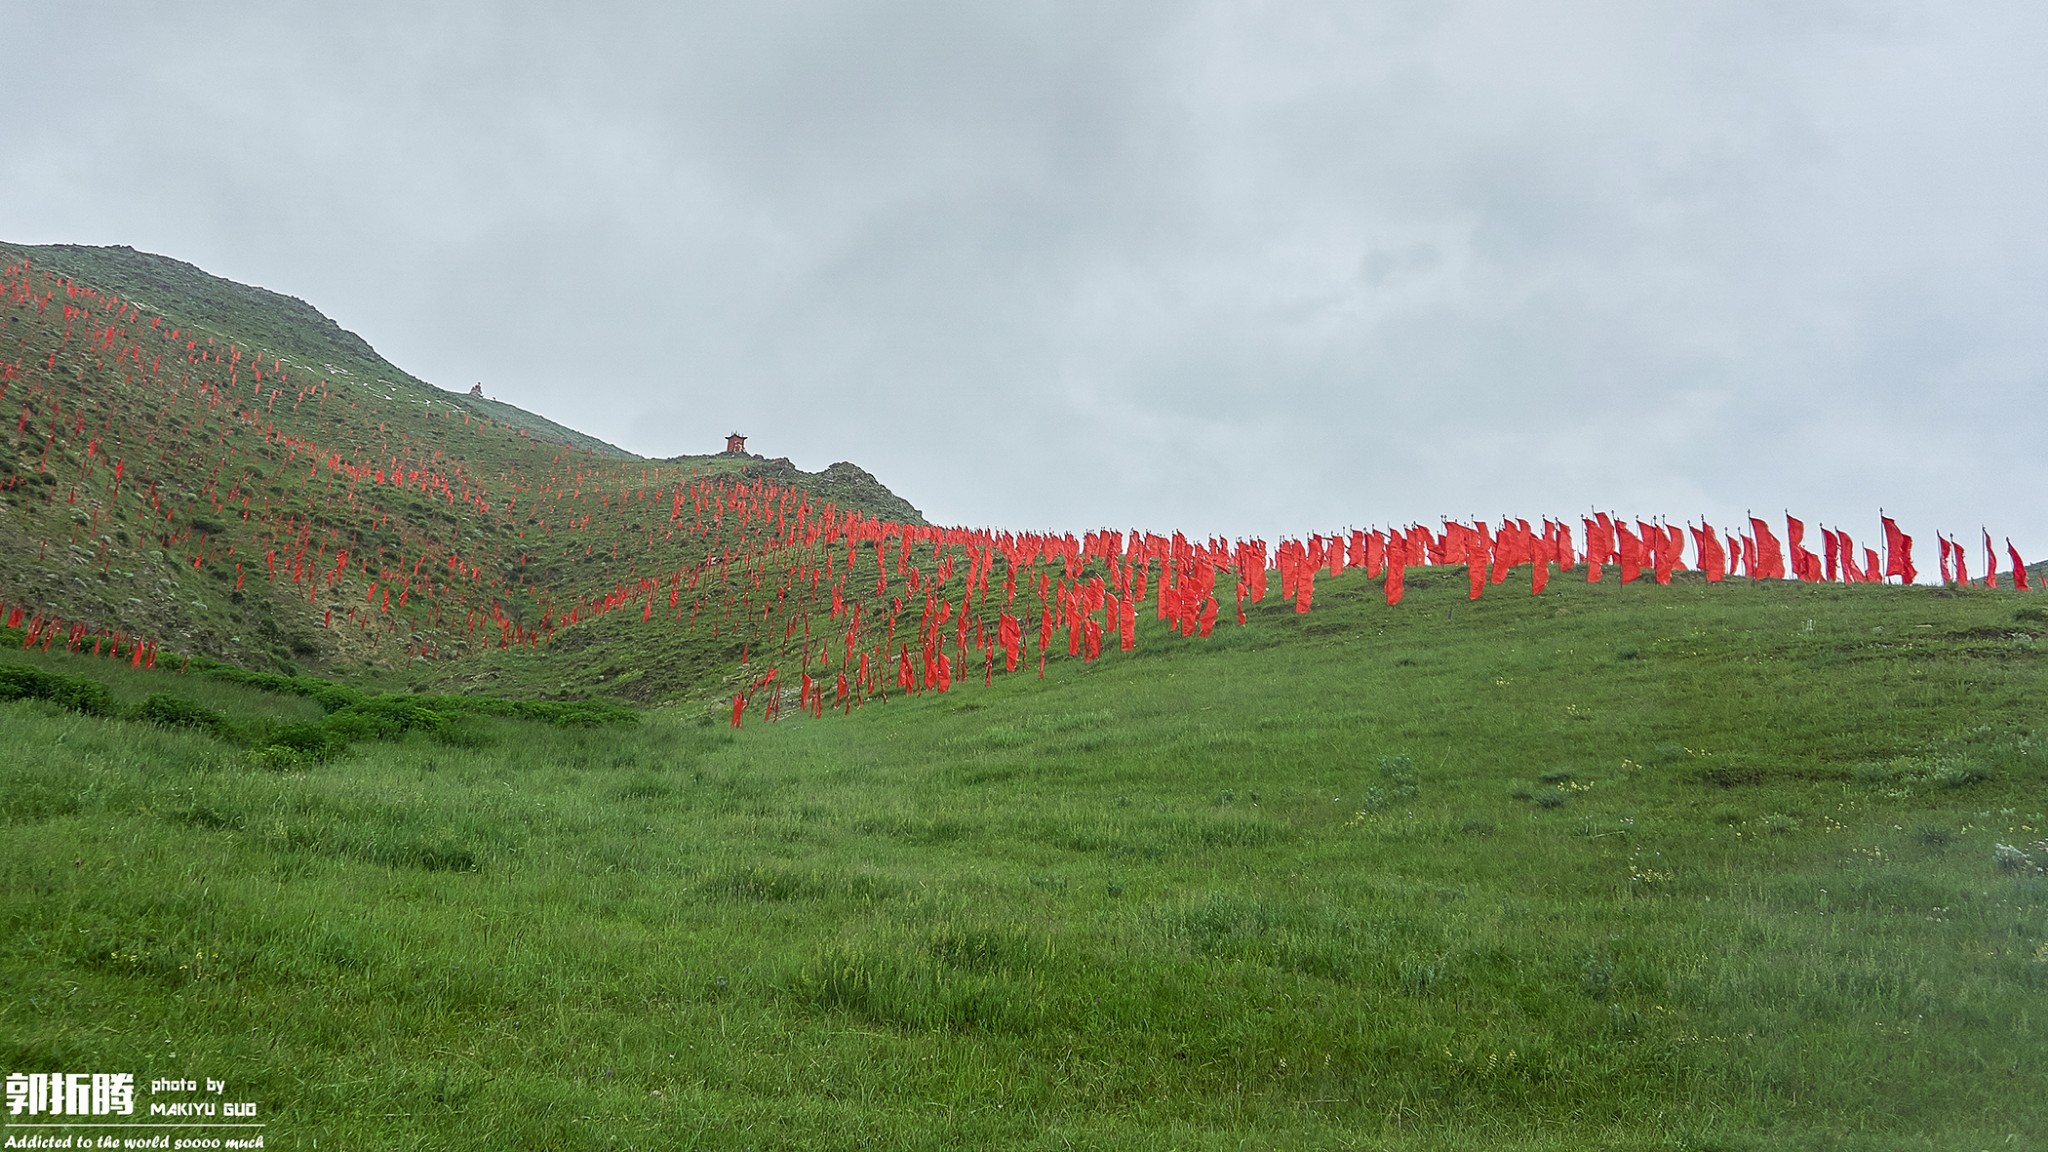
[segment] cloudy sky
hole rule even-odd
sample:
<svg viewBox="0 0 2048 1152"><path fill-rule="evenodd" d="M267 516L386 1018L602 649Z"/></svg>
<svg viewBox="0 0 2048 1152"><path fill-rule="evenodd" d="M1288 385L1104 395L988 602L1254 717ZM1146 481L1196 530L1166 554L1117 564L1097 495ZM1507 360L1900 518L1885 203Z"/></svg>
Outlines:
<svg viewBox="0 0 2048 1152"><path fill-rule="evenodd" d="M741 4L10 4L0 9L9 109L0 131L0 237L21 242L124 243L307 299L425 380L490 393L650 456L713 451L733 429L810 470L853 459L941 522L1010 527L1136 527L1267 534L1448 516L1798 512L1870 535L1881 506L1922 531L1992 529L2048 554L2048 211L2048 4L1271 3Z"/></svg>

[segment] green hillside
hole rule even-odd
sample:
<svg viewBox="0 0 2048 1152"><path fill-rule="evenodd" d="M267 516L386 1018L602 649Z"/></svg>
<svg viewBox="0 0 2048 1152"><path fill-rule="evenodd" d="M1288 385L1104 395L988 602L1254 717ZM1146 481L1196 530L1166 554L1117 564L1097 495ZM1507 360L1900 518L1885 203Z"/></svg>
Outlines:
<svg viewBox="0 0 2048 1152"><path fill-rule="evenodd" d="M273 1148L815 1148L1966 1149L2027 1147L2048 1129L2048 663L2048 595L1976 586L1899 586L1828 532L1821 556L1766 531L1726 536L1728 580L1688 570L1677 525L1609 525L1577 555L1559 524L1417 526L1277 543L935 528L864 470L730 455L642 461L517 410L421 385L303 303L122 249L0 249L0 398L19 409L0 451L0 1053L8 1071L225 1078Z"/></svg>
<svg viewBox="0 0 2048 1152"><path fill-rule="evenodd" d="M798 505L922 525L916 510L852 463L805 474L786 461L727 455L643 460L506 404L434 389L388 364L363 341L296 299L218 279L183 263L122 248L0 246L0 399L18 405L17 430L0 440L0 611L64 624L68 645L128 653L136 645L284 672L303 670L413 688L474 684L486 652L522 644L534 656L564 625L612 607L623 589L729 562L738 540L724 511ZM704 687L711 668L730 676L747 645L692 633L650 642L645 656L689 654L636 683L643 699L670 698ZM608 687L570 660L540 670L531 659L509 686L534 694ZM710 522L681 517L683 494Z"/></svg>
<svg viewBox="0 0 2048 1152"><path fill-rule="evenodd" d="M434 387L387 361L362 337L347 330L299 298L213 276L189 263L123 246L50 245L35 246L0 243L0 260L28 259L33 266L129 300L147 315L163 317L226 346L230 344L276 356L329 379L344 380L392 398L446 403L552 443L565 444L622 459L639 459L632 453L503 402Z"/></svg>
<svg viewBox="0 0 2048 1152"><path fill-rule="evenodd" d="M270 1146L821 1148L1960 1149L2030 1146L2048 1127L2048 834L2046 612L2019 595L1876 587L1578 584L1468 604L1460 572L1416 577L1396 609L1359 573L1325 582L1312 616L1270 601L1207 642L1143 621L1138 652L954 693L892 698L846 715L742 727L678 708L589 729L487 705L412 699L434 718L370 725L400 706L190 671L183 677L0 643L0 689L20 664L111 685L97 719L59 692L0 706L0 820L0 1057L8 1067L219 1076L261 1107ZM356 733L323 759L250 750L295 723Z"/></svg>

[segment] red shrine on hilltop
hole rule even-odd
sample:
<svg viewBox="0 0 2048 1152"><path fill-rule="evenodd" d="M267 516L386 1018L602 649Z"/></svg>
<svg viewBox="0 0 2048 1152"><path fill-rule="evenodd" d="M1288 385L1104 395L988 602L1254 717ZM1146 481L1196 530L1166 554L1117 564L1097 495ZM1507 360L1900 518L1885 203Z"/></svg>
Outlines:
<svg viewBox="0 0 2048 1152"><path fill-rule="evenodd" d="M728 435L725 448L725 453L736 454L744 454L746 437L736 432Z"/></svg>

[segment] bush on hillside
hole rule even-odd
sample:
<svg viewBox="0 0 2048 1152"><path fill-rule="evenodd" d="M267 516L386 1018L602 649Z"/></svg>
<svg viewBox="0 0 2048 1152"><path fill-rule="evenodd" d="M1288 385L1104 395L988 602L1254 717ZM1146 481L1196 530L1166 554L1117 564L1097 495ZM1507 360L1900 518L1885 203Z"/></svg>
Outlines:
<svg viewBox="0 0 2048 1152"><path fill-rule="evenodd" d="M138 705L133 714L135 718L167 727L180 727L197 729L225 739L232 734L227 717L219 711L201 706L179 698L163 694L154 694Z"/></svg>
<svg viewBox="0 0 2048 1152"><path fill-rule="evenodd" d="M64 708L95 716L110 716L116 711L106 687L93 680L16 665L0 666L0 700L42 699Z"/></svg>
<svg viewBox="0 0 2048 1152"><path fill-rule="evenodd" d="M330 713L358 704L369 698L364 692L320 678L255 671L196 656L190 667L214 679L245 685L280 694L301 696L312 700Z"/></svg>
<svg viewBox="0 0 2048 1152"><path fill-rule="evenodd" d="M289 759L324 760L346 749L349 740L328 728L324 722L304 722L279 728L270 735L265 748L258 751L281 761ZM271 750L283 750L294 755L288 758L275 756Z"/></svg>
<svg viewBox="0 0 2048 1152"><path fill-rule="evenodd" d="M590 728L617 723L636 723L639 715L629 707L602 701L533 701L480 697L446 696L422 696L415 699L423 706L445 714L470 713L526 720L567 728Z"/></svg>
<svg viewBox="0 0 2048 1152"><path fill-rule="evenodd" d="M445 726L448 719L441 713L401 696L378 696L363 700L330 714L325 723L328 729L346 739L391 739L413 731L433 732Z"/></svg>

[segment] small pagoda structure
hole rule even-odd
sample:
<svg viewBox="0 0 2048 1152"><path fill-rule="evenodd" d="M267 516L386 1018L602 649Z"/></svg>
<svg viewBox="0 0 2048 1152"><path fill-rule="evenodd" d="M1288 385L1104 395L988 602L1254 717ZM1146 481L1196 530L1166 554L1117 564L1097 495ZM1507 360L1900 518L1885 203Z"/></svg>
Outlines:
<svg viewBox="0 0 2048 1152"><path fill-rule="evenodd" d="M728 454L744 454L746 437L735 432L728 435L724 451Z"/></svg>

